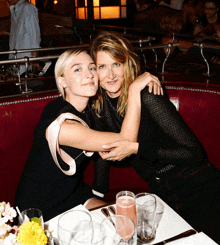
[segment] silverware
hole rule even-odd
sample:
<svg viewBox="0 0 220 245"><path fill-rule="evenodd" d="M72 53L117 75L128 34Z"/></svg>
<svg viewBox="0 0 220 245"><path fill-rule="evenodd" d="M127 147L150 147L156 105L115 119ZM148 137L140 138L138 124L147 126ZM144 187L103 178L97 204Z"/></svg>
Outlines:
<svg viewBox="0 0 220 245"><path fill-rule="evenodd" d="M189 230L175 236L165 240L161 242L156 243L153 245L161 245L166 244L172 241L180 239L186 237L190 236L196 233L196 231L192 229L190 230Z"/></svg>
<svg viewBox="0 0 220 245"><path fill-rule="evenodd" d="M111 220L111 216L107 208L102 208L101 211L106 217L109 217L109 219L114 226L115 226L115 225L112 219Z"/></svg>
<svg viewBox="0 0 220 245"><path fill-rule="evenodd" d="M116 215L116 211L114 206L109 206L108 208L113 215Z"/></svg>
<svg viewBox="0 0 220 245"><path fill-rule="evenodd" d="M115 223L114 223L108 210L108 209L115 215L116 214L116 210L115 209L113 206L109 206L107 210L107 208L102 208L101 211L106 217L109 217L109 219L115 228ZM121 244L121 242L124 243L124 241L122 238L118 244Z"/></svg>

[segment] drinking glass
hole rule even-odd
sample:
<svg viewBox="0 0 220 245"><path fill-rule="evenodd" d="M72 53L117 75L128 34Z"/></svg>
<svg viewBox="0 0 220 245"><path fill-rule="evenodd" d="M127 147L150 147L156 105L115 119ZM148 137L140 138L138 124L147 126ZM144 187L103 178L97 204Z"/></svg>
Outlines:
<svg viewBox="0 0 220 245"><path fill-rule="evenodd" d="M44 222L42 212L38 209L34 208L30 208L28 209L27 209L21 212L21 217L20 214L18 218L19 224L19 225L23 225L22 224L33 220L34 221L39 221L34 218L38 218L41 224L42 229L44 229Z"/></svg>
<svg viewBox="0 0 220 245"><path fill-rule="evenodd" d="M131 219L126 216L118 215L111 215L113 216L109 217L102 221L101 226L101 232L100 236L103 240L99 243L102 245L136 245L137 243L137 237L136 228L134 223Z"/></svg>
<svg viewBox="0 0 220 245"><path fill-rule="evenodd" d="M138 224L137 229L137 237L139 242L142 243L148 243L152 242L155 238L156 230L154 223L155 219L156 203L156 199L153 195L145 193L141 193L136 196L137 213L138 218L137 219Z"/></svg>
<svg viewBox="0 0 220 245"><path fill-rule="evenodd" d="M156 208L155 219L155 223L154 221L155 225L156 230L158 227L164 212L164 206L162 202L158 201L157 202Z"/></svg>
<svg viewBox="0 0 220 245"><path fill-rule="evenodd" d="M93 231L93 235L91 243L88 245L103 245L103 241L102 243L103 240L101 234L101 225L100 221L94 221L93 219L92 225Z"/></svg>
<svg viewBox="0 0 220 245"><path fill-rule="evenodd" d="M148 199L148 197L146 197L150 194L149 193L143 192L144 193L140 193L135 196L136 207L137 213L137 224L140 219L140 217L143 213L143 207L144 201L145 203Z"/></svg>
<svg viewBox="0 0 220 245"><path fill-rule="evenodd" d="M136 227L137 225L137 221L136 208L135 199L135 195L133 192L127 191L120 191L122 192L117 193L116 198L116 214L118 215L122 215L126 216L132 220L134 223Z"/></svg>
<svg viewBox="0 0 220 245"><path fill-rule="evenodd" d="M71 210L61 215L58 221L58 234L59 244L62 245L81 245L90 244L93 239L93 228L92 219L91 215L87 212L82 210Z"/></svg>

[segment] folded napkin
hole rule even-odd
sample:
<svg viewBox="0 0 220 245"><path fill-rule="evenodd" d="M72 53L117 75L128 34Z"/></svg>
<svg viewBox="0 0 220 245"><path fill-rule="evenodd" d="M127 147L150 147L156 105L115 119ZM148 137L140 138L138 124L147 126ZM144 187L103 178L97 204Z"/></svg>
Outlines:
<svg viewBox="0 0 220 245"><path fill-rule="evenodd" d="M197 233L188 237L180 239L175 241L169 242L169 245L219 245L216 243L210 238L205 234L202 232L199 233Z"/></svg>

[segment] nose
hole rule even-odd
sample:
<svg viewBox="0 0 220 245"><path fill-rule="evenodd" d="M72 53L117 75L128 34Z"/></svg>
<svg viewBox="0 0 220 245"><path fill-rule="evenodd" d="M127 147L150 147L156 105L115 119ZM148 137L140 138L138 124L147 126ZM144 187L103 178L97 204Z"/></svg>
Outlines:
<svg viewBox="0 0 220 245"><path fill-rule="evenodd" d="M86 73L86 77L89 77L87 78L92 77L94 76L91 70L89 69L87 69Z"/></svg>
<svg viewBox="0 0 220 245"><path fill-rule="evenodd" d="M108 78L113 79L115 76L114 72L112 68L109 68L108 71L108 75L107 73Z"/></svg>

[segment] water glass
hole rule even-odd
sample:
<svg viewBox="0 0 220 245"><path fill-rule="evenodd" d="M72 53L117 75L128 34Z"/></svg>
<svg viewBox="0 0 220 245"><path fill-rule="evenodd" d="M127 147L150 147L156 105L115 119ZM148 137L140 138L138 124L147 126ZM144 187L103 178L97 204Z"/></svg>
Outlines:
<svg viewBox="0 0 220 245"><path fill-rule="evenodd" d="M135 199L135 195L133 192L127 191L120 191L122 192L117 193L116 198L116 214L118 215L122 215L126 216L132 220L134 223L136 227L137 225L137 221L136 208Z"/></svg>
<svg viewBox="0 0 220 245"><path fill-rule="evenodd" d="M101 231L100 236L102 240L101 240L100 244L103 245L123 245L136 245L137 243L137 237L136 228L134 223L132 220L125 216L119 215L112 215L112 216L105 219L101 224Z"/></svg>
<svg viewBox="0 0 220 245"><path fill-rule="evenodd" d="M71 210L61 215L58 221L58 236L59 244L62 245L81 245L90 244L93 239L93 228L92 219L91 215L87 212L82 210Z"/></svg>
<svg viewBox="0 0 220 245"><path fill-rule="evenodd" d="M143 213L143 207L144 201L145 203L148 199L148 197L146 197L150 194L148 193L142 192L144 193L140 193L135 196L136 207L137 213L137 224L140 220L141 221L140 217Z"/></svg>
<svg viewBox="0 0 220 245"><path fill-rule="evenodd" d="M137 214L138 219L137 222L138 222L137 229L137 237L139 242L142 243L148 243L152 242L155 238L156 230L154 223L155 219L156 203L156 199L153 195L146 193L141 193L136 196Z"/></svg>
<svg viewBox="0 0 220 245"><path fill-rule="evenodd" d="M18 219L19 225L23 225L22 224L33 220L35 221L37 220L33 218L38 218L41 224L42 229L44 229L44 222L42 212L38 209L34 208L30 208L28 209L27 209L21 212L21 216L19 215Z"/></svg>
<svg viewBox="0 0 220 245"><path fill-rule="evenodd" d="M155 225L156 230L158 227L164 212L164 206L162 202L158 201L157 202L156 208L155 219L155 223L154 221Z"/></svg>

